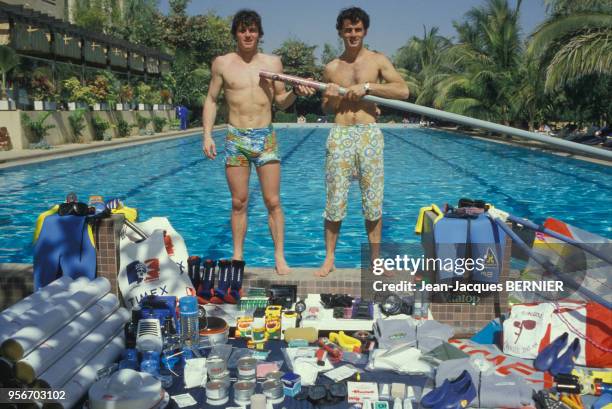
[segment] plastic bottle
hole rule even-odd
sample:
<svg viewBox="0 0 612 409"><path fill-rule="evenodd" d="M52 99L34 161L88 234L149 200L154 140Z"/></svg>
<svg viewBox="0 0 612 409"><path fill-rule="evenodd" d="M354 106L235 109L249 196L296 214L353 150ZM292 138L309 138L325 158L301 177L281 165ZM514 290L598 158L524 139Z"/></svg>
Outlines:
<svg viewBox="0 0 612 409"><path fill-rule="evenodd" d="M141 362L140 367L141 372L146 372L159 379L160 375L160 353L153 351L147 351L143 353L143 357Z"/></svg>
<svg viewBox="0 0 612 409"><path fill-rule="evenodd" d="M196 347L199 343L199 310L197 298L193 296L185 296L180 298L179 302L180 320L180 326L181 340L184 346L191 348L192 347Z"/></svg>
<svg viewBox="0 0 612 409"><path fill-rule="evenodd" d="M138 352L133 348L126 348L123 353L122 359L119 363L119 369L129 369L138 370Z"/></svg>

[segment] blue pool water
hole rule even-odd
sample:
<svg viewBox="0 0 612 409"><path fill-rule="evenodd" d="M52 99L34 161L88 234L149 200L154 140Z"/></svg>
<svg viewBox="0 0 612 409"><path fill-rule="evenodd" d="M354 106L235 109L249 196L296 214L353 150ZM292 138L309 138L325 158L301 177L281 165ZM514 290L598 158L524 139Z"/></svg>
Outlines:
<svg viewBox="0 0 612 409"><path fill-rule="evenodd" d="M455 203L459 197L482 198L511 213L539 221L550 215L605 237L612 237L612 219L609 215L612 201L612 168L516 147L488 142L441 131L414 129L385 129L385 192L383 226L383 240L387 242L419 242L413 231L419 208L431 204ZM200 135L15 168L0 171L0 262L32 262L32 251L30 245L35 219L39 213L64 200L67 193L73 191L84 201L92 194L123 198L127 205L140 209L141 221L153 216L166 216L186 241L190 254L218 258L231 256L230 196L226 185L222 155L215 161L206 160L202 155ZM323 224L322 213L325 204L324 165L325 141L328 130L316 128L294 128L277 130L283 158L281 196L286 218L286 255L290 266L318 266L324 258ZM273 266L273 247L267 225L267 216L259 191L258 180L253 171L250 184L249 224L245 248L246 262L253 266ZM337 255L337 266L342 267L359 266L360 245L367 241L364 229L358 184L353 183L349 198L348 215L342 226ZM215 132L219 152L223 149L223 132Z"/></svg>

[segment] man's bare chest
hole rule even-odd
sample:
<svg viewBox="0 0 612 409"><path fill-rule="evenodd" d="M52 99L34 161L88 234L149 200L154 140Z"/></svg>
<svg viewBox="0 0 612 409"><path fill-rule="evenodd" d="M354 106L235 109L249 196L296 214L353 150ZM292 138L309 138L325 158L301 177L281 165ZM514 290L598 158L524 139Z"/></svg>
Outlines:
<svg viewBox="0 0 612 409"><path fill-rule="evenodd" d="M337 67L336 71L333 74L331 80L341 86L346 87L357 84L362 84L366 82L374 82L378 80L379 74L378 67L373 64L365 64L343 64Z"/></svg>

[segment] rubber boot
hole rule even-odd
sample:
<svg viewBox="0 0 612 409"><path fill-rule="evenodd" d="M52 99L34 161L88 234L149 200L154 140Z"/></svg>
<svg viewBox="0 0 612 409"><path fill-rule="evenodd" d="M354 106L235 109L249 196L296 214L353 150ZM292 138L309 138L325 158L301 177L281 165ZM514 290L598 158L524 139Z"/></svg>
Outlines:
<svg viewBox="0 0 612 409"><path fill-rule="evenodd" d="M241 294L245 263L243 260L231 260L231 281L229 293L224 297L224 301L230 304L236 304L240 300Z"/></svg>
<svg viewBox="0 0 612 409"><path fill-rule="evenodd" d="M534 361L534 366L537 370L545 372L549 370L553 364L557 359L561 350L566 346L568 338L568 333L566 332L558 337L543 349L539 352Z"/></svg>
<svg viewBox="0 0 612 409"><path fill-rule="evenodd" d="M449 381L447 378L440 387L434 389L422 398L420 403L424 408L441 409L459 409L467 407L472 400L476 397L476 390L469 372L464 370L454 381Z"/></svg>
<svg viewBox="0 0 612 409"><path fill-rule="evenodd" d="M211 303L216 304L224 304L224 299L229 293L231 281L231 260L219 260L219 270L217 287L214 289L214 293L210 301Z"/></svg>
<svg viewBox="0 0 612 409"><path fill-rule="evenodd" d="M196 256L190 256L188 259L188 274L194 287L197 291L199 287L201 279L201 275L200 271L201 261L200 257Z"/></svg>
<svg viewBox="0 0 612 409"><path fill-rule="evenodd" d="M549 372L554 376L561 374L571 374L575 364L575 362L581 350L579 338L575 338L572 343L568 346L567 350L554 361L550 367Z"/></svg>
<svg viewBox="0 0 612 409"><path fill-rule="evenodd" d="M217 264L215 260L210 259L206 259L203 264L203 271L199 285L197 290L198 302L200 304L207 304L211 302L211 298L213 298L214 294L215 268Z"/></svg>

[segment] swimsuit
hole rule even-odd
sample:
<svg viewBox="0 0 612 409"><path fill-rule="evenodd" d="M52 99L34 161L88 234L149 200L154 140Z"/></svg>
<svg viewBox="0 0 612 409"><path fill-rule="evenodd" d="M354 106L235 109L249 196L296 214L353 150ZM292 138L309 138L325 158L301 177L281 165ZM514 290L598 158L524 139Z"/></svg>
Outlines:
<svg viewBox="0 0 612 409"><path fill-rule="evenodd" d="M383 158L384 138L376 123L346 126L335 125L331 130L327 141L326 158L326 183L327 195L326 206L323 216L329 221L340 221L345 217L349 187L353 174L357 173L361 191L363 212L366 220L373 221L382 218L382 210L384 183L384 162Z"/></svg>
<svg viewBox="0 0 612 409"><path fill-rule="evenodd" d="M228 125L228 132L226 137L225 156L225 162L227 166L239 166L248 167L252 161L257 168L271 161L280 161L275 131L271 125L265 128L238 128Z"/></svg>

